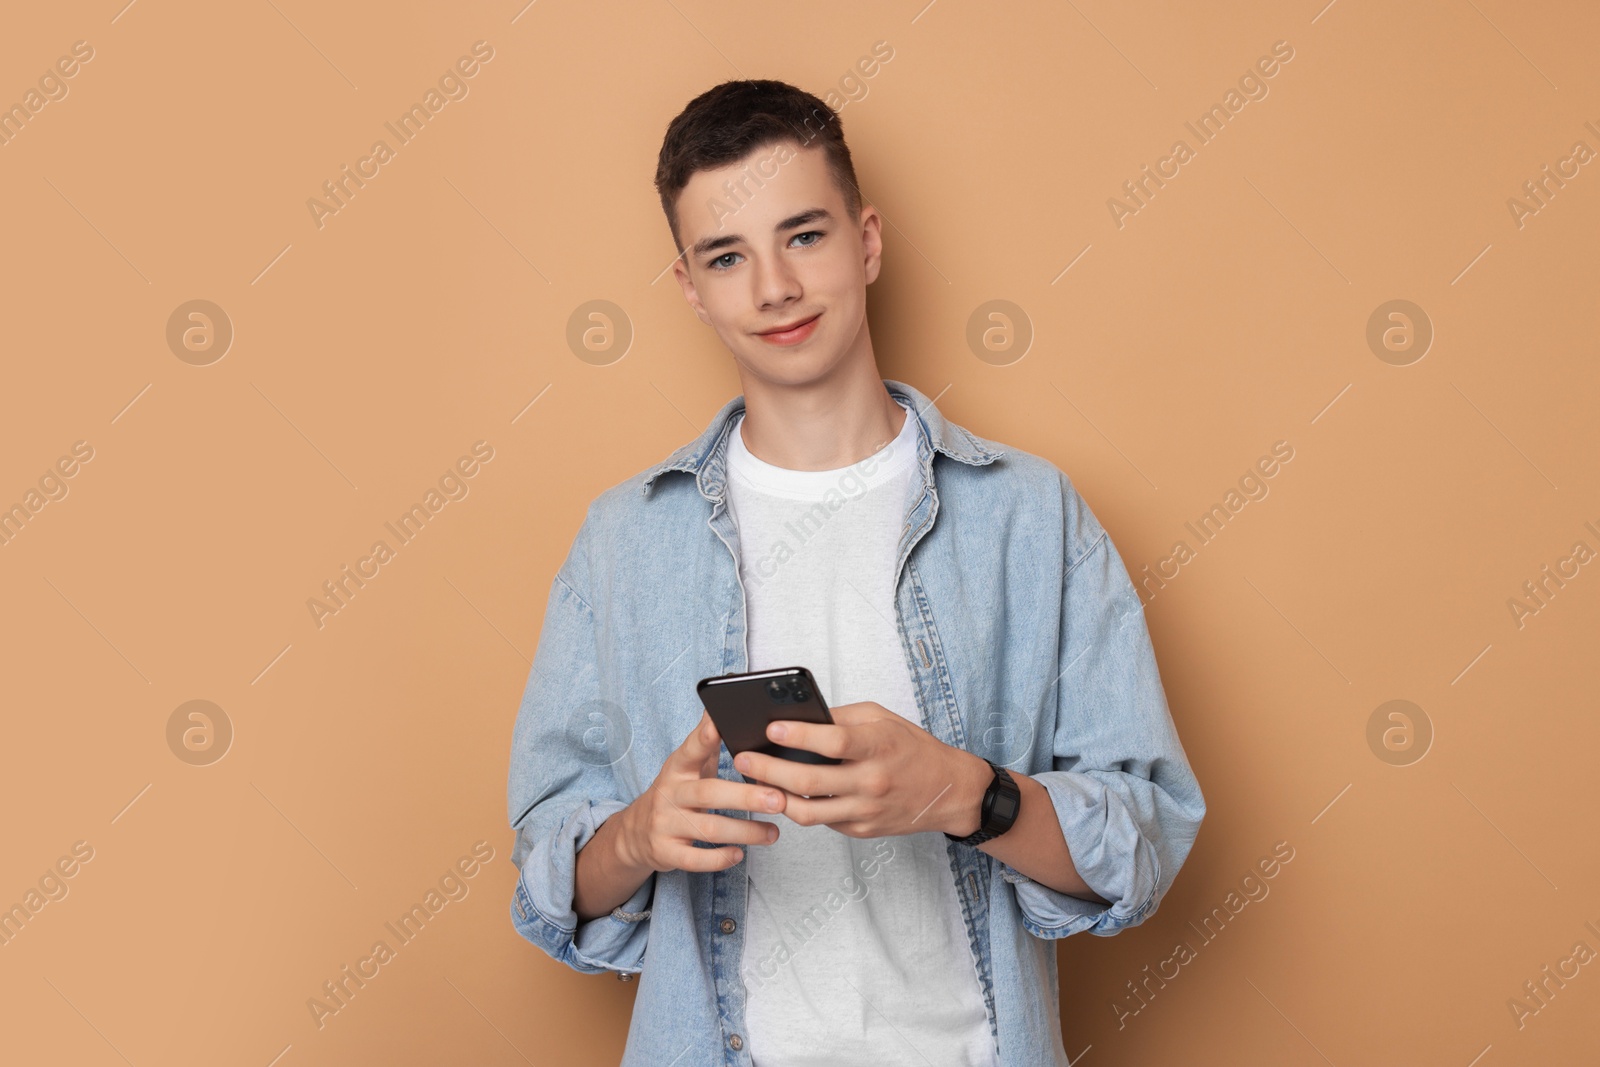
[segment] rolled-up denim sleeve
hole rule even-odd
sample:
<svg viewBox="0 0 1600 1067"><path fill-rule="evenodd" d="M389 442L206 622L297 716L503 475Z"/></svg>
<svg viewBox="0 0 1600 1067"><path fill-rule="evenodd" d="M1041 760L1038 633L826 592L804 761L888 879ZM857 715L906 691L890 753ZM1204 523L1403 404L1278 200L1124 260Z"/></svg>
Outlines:
<svg viewBox="0 0 1600 1067"><path fill-rule="evenodd" d="M595 613L580 591L585 587L584 534L581 530L572 550L551 585L543 627L514 728L508 787L508 814L516 834L511 858L519 873L510 910L516 931L560 962L582 973L639 972L646 945L655 877L652 873L629 899L608 914L581 923L574 908L576 856L606 819L624 809L611 768L622 753L611 750L619 735L614 709L599 697Z"/></svg>
<svg viewBox="0 0 1600 1067"><path fill-rule="evenodd" d="M1025 927L1038 938L1054 939L1085 931L1108 937L1152 915L1190 852L1206 810L1204 798L1178 736L1167 703L1141 603L1117 549L1063 473L1062 486L1066 536L1056 682L1045 700L1055 712L1052 769L1031 775L1047 788L1077 871L1087 885L1108 902L1103 904L1056 892L1001 863L1003 878L1014 885Z"/></svg>

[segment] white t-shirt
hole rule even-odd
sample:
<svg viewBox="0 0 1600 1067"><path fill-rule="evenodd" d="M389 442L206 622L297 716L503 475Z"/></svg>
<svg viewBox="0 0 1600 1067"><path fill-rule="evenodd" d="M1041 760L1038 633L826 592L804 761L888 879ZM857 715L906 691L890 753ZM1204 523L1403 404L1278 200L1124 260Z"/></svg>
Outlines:
<svg viewBox="0 0 1600 1067"><path fill-rule="evenodd" d="M994 1067L996 1060L974 956L958 902L944 835L940 832L855 839L822 824L803 827L782 814L751 812L751 817L779 824L777 843L745 847L749 891L741 972L747 989L746 1040L756 1067L837 1067L842 1064L926 1063L935 1067ZM750 671L802 665L812 672L829 707L871 700L921 726L923 722L894 615L893 571L916 466L917 422L909 410L897 438L854 466L828 471L796 471L767 464L745 449L739 416L728 450L728 504L740 537Z"/></svg>

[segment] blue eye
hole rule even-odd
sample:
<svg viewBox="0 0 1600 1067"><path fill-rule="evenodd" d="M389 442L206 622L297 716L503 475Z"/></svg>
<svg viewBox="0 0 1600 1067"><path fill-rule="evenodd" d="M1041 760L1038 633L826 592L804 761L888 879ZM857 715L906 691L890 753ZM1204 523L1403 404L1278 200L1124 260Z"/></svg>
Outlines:
<svg viewBox="0 0 1600 1067"><path fill-rule="evenodd" d="M708 269L718 272L724 272L733 268L737 264L731 263L724 263L723 261L739 257L739 253L729 252L708 261L706 265ZM804 248L813 247L826 234L822 231L806 231L791 238L791 243L807 237L816 238L816 239L797 246Z"/></svg>

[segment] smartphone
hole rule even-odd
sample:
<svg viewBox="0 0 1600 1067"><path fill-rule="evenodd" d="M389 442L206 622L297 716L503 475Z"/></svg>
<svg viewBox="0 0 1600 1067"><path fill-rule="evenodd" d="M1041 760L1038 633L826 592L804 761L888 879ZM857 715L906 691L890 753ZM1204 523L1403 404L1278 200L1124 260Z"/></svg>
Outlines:
<svg viewBox="0 0 1600 1067"><path fill-rule="evenodd" d="M784 668L704 678L697 683L697 693L732 756L751 750L798 762L834 765L843 761L803 749L788 747L769 740L766 735L767 726L771 721L784 720L831 724L833 720L812 674L804 667ZM761 784L740 771L745 783Z"/></svg>

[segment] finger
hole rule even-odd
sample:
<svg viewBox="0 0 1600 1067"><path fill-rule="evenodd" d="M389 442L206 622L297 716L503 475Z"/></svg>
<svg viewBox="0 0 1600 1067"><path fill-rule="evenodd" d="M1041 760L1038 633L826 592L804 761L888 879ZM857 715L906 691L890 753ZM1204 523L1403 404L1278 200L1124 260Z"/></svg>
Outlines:
<svg viewBox="0 0 1600 1067"><path fill-rule="evenodd" d="M744 850L735 846L708 849L687 845L677 845L669 848L664 859L675 869L692 872L707 872L728 869L744 859Z"/></svg>
<svg viewBox="0 0 1600 1067"><path fill-rule="evenodd" d="M729 816L705 813L696 813L692 816L693 830L687 834L678 833L683 824L679 822L672 827L675 841L683 842L702 841L718 845L763 845L773 843L777 838L777 828L774 824L758 819L742 819Z"/></svg>
<svg viewBox="0 0 1600 1067"><path fill-rule="evenodd" d="M835 724L855 725L876 720L895 713L876 702L870 700L835 706L829 709L831 718Z"/></svg>
<svg viewBox="0 0 1600 1067"><path fill-rule="evenodd" d="M708 754L715 752L720 741L708 712L703 709L701 719L680 745L678 751L689 765L697 768L702 765Z"/></svg>
<svg viewBox="0 0 1600 1067"><path fill-rule="evenodd" d="M782 790L768 786L753 785L721 778L705 778L689 783L675 794L675 800L686 808L740 810L773 813L783 811L786 797Z"/></svg>
<svg viewBox="0 0 1600 1067"><path fill-rule="evenodd" d="M854 771L848 766L832 766L809 764L751 751L739 754L735 767L753 778L792 794L814 796L853 792L848 786ZM747 760L747 766L739 766Z"/></svg>
<svg viewBox="0 0 1600 1067"><path fill-rule="evenodd" d="M790 797L785 813L788 818L801 825L833 824L861 819L864 815L861 798L852 796L835 796L831 797Z"/></svg>
<svg viewBox="0 0 1600 1067"><path fill-rule="evenodd" d="M706 756L699 768L699 779L704 780L714 779L718 777L718 771L720 760L720 752L714 750Z"/></svg>
<svg viewBox="0 0 1600 1067"><path fill-rule="evenodd" d="M721 808L736 809L738 805L725 805L718 803L704 803L699 800L699 788L719 783L747 789L757 788L714 778L683 780L665 783L657 791L665 806L658 805L651 836L691 841L698 840L716 843L731 843L745 840L739 836L721 837L716 835L730 830L736 833L748 825L752 820L717 814L707 809ZM760 834L751 839L756 843L763 842ZM766 811L764 800L760 810Z"/></svg>
<svg viewBox="0 0 1600 1067"><path fill-rule="evenodd" d="M768 739L792 748L797 748L836 758L861 758L856 751L859 746L859 736L841 725L803 722L792 720L782 720L769 723L766 731Z"/></svg>

